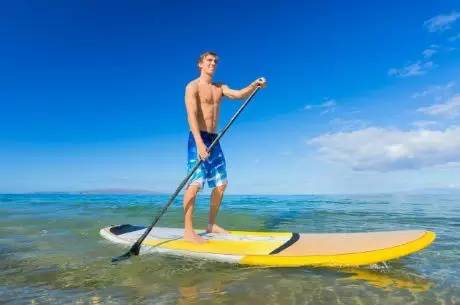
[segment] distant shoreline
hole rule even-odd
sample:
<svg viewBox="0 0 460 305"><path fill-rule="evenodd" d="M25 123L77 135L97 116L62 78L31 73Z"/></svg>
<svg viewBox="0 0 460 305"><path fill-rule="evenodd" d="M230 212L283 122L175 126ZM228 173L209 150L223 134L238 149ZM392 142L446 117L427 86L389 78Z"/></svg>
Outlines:
<svg viewBox="0 0 460 305"><path fill-rule="evenodd" d="M262 193L227 193L226 196L366 196L370 195L374 196L379 195L455 195L460 194L460 188L433 188L431 189L426 189L402 191L373 193L310 193L300 194L302 193L284 194ZM24 192L0 192L0 195L171 195L171 193L167 192L137 189L106 188L108 189L99 189L76 191L46 191ZM209 189L205 189L202 195L209 195Z"/></svg>

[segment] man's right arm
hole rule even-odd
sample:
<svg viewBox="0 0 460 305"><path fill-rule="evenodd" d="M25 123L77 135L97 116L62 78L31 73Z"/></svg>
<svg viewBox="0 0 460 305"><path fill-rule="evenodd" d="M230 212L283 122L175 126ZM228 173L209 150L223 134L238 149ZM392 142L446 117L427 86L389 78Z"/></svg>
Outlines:
<svg viewBox="0 0 460 305"><path fill-rule="evenodd" d="M262 77L257 79L245 88L239 90L235 90L230 88L226 85L224 84L222 85L223 95L231 99L242 99L247 97L258 87L263 88L266 86L266 82L265 78Z"/></svg>
<svg viewBox="0 0 460 305"><path fill-rule="evenodd" d="M195 84L189 83L186 87L185 96L185 100L187 115L188 122L197 147L198 153L201 159L206 159L210 153L207 152L207 148L203 141L201 137L198 121L198 108L197 89Z"/></svg>

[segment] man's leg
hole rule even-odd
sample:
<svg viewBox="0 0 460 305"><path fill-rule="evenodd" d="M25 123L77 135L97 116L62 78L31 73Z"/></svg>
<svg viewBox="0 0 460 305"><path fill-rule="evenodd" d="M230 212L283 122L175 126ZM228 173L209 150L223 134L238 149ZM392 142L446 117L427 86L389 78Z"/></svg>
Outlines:
<svg viewBox="0 0 460 305"><path fill-rule="evenodd" d="M217 225L215 222L216 217L221 204L225 189L226 189L227 184L225 182L225 184L215 187L212 192L211 197L211 203L209 215L209 220L208 225L207 232L218 233L229 233L229 232Z"/></svg>
<svg viewBox="0 0 460 305"><path fill-rule="evenodd" d="M200 185L191 184L187 189L184 195L184 200L183 204L184 208L184 234L183 238L188 241L198 243L204 243L207 241L199 235L194 232L193 227L193 211L197 194L200 189Z"/></svg>

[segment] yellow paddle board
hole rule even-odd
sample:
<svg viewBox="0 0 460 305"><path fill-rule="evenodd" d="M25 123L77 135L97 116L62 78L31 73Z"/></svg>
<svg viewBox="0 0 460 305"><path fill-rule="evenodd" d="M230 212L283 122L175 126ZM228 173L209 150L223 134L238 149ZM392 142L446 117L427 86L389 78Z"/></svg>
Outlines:
<svg viewBox="0 0 460 305"><path fill-rule="evenodd" d="M431 244L435 238L435 232L419 230L349 233L309 233L232 231L228 234L207 233L204 231L196 230L208 242L201 244L192 243L182 239L183 229L158 227L151 231L142 244L140 253L153 252L208 259L217 261L249 265L290 267L299 266L317 266L342 267L368 265L402 257L421 250ZM144 226L124 225L111 226L101 229L100 234L105 238L115 243L131 245L140 237L145 230Z"/></svg>

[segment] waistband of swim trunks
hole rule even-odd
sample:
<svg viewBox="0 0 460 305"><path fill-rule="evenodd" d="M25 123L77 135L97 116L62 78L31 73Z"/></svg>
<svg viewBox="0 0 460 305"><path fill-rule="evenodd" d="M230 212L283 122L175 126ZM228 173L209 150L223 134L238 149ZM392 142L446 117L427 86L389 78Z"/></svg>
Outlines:
<svg viewBox="0 0 460 305"><path fill-rule="evenodd" d="M218 137L216 136L219 134L215 133L211 133L206 131L200 130L201 137L202 136L212 138ZM192 135L192 133L190 130L190 134Z"/></svg>

